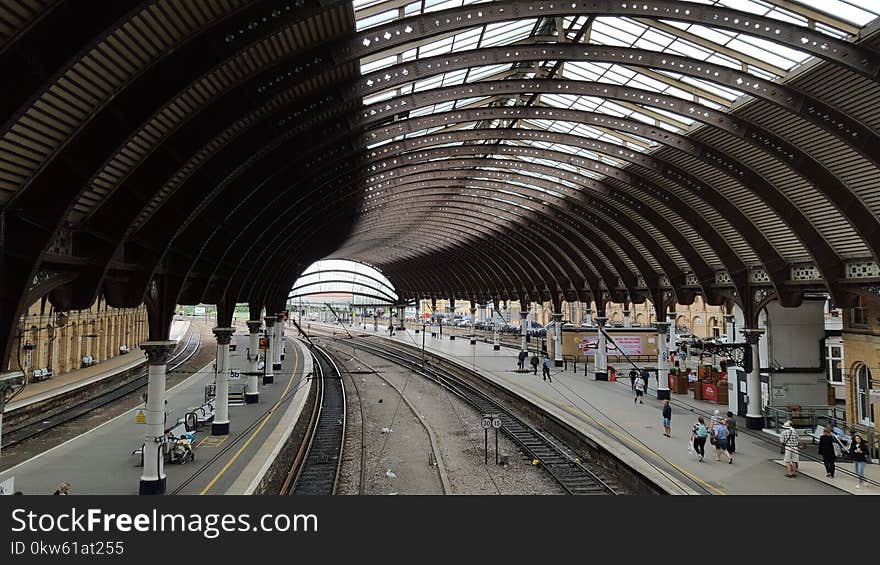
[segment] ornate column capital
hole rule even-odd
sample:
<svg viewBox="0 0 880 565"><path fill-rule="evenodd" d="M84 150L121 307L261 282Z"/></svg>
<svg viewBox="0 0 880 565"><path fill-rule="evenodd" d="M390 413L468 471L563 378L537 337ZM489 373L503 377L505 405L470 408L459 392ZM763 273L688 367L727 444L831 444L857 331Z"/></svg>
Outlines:
<svg viewBox="0 0 880 565"><path fill-rule="evenodd" d="M177 341L149 341L140 343L139 348L143 350L147 356L150 365L162 365L167 363L177 345Z"/></svg>
<svg viewBox="0 0 880 565"><path fill-rule="evenodd" d="M665 335L669 334L671 322L653 322L653 326L657 331L657 333L661 335Z"/></svg>
<svg viewBox="0 0 880 565"><path fill-rule="evenodd" d="M218 345L229 345L231 341L231 338L236 328L226 327L216 327L211 330L215 336Z"/></svg>
<svg viewBox="0 0 880 565"><path fill-rule="evenodd" d="M261 332L262 326L262 321L258 320L249 320L246 322L250 334L257 334Z"/></svg>
<svg viewBox="0 0 880 565"><path fill-rule="evenodd" d="M631 310L627 309L624 309L622 312L624 316L629 317L631 314Z"/></svg>
<svg viewBox="0 0 880 565"><path fill-rule="evenodd" d="M552 315L554 322L561 322L562 318L562 313L553 313Z"/></svg>
<svg viewBox="0 0 880 565"><path fill-rule="evenodd" d="M525 320L526 319L528 315L528 311L520 311L519 315L520 315L521 320Z"/></svg>
<svg viewBox="0 0 880 565"><path fill-rule="evenodd" d="M676 319L677 313L674 311L669 311L666 313L667 319L671 317L674 321Z"/></svg>
<svg viewBox="0 0 880 565"><path fill-rule="evenodd" d="M765 329L748 328L742 329L740 331L744 337L747 343L754 345L758 344L761 336L765 333Z"/></svg>
<svg viewBox="0 0 880 565"><path fill-rule="evenodd" d="M602 316L598 317L595 317L594 320L599 327L605 327L606 324L608 320L608 317Z"/></svg>
<svg viewBox="0 0 880 565"><path fill-rule="evenodd" d="M733 324L736 320L736 316L732 314L726 314L725 317L725 322Z"/></svg>
<svg viewBox="0 0 880 565"><path fill-rule="evenodd" d="M276 320L275 316L266 315L268 316L264 316L264 320L267 327L267 328L271 328L274 327L275 321Z"/></svg>

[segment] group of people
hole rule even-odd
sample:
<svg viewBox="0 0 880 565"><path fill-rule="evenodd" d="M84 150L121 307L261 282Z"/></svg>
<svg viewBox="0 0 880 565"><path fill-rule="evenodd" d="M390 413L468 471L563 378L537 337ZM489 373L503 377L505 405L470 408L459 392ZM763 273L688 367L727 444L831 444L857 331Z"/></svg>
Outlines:
<svg viewBox="0 0 880 565"><path fill-rule="evenodd" d="M865 467L871 458L869 445L860 432L855 433L848 450L833 426L829 424L823 429L823 434L819 439L818 453L822 456L827 478L834 478L836 467L835 463L844 453L848 452L854 463L854 470L858 480L857 488L861 488L865 483ZM790 421L786 421L783 425L783 429L780 438L785 450L784 461L786 465L786 477L796 478L798 471L799 454L798 443L798 433L792 426Z"/></svg>
<svg viewBox="0 0 880 565"><path fill-rule="evenodd" d="M735 439L737 435L736 422L732 412L728 411L726 418L720 416L719 410L715 410L708 426L703 416L699 416L692 428L691 440L694 452L699 456L698 461L703 462L705 455L705 446L707 439L715 448L715 461L721 461L721 454L725 456L729 464L733 463L733 454L736 449Z"/></svg>
<svg viewBox="0 0 880 565"><path fill-rule="evenodd" d="M537 375L537 370L539 365L542 365L542 372L543 380L552 383L550 368L551 368L549 355L545 351L543 354L543 362L537 353L533 353L529 361L534 375ZM518 355L518 371L525 371L525 361L529 356L527 351L521 350Z"/></svg>

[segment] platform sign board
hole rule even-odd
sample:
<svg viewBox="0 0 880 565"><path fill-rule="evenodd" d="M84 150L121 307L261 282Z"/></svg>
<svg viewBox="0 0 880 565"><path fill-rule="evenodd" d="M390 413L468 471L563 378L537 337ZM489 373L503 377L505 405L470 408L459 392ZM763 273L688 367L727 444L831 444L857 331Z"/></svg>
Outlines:
<svg viewBox="0 0 880 565"><path fill-rule="evenodd" d="M640 336L614 336L613 340L624 354L630 356L643 355L642 341ZM594 353L598 347L598 337L584 337L581 344L579 345L579 349L583 349L587 354ZM610 340L606 340L606 352L609 354L620 354Z"/></svg>
<svg viewBox="0 0 880 565"><path fill-rule="evenodd" d="M136 414L135 420L137 424L146 424L146 419L145 414L143 410L138 410Z"/></svg>
<svg viewBox="0 0 880 565"><path fill-rule="evenodd" d="M206 313L206 308L201 306L195 306L194 309L194 315L205 315Z"/></svg>
<svg viewBox="0 0 880 565"><path fill-rule="evenodd" d="M263 337L259 338L259 349L260 351L264 351L268 350L269 346L269 338L268 338Z"/></svg>
<svg viewBox="0 0 880 565"><path fill-rule="evenodd" d="M484 415L482 419L481 424L482 428L487 430L492 427L492 420L491 416L485 415Z"/></svg>

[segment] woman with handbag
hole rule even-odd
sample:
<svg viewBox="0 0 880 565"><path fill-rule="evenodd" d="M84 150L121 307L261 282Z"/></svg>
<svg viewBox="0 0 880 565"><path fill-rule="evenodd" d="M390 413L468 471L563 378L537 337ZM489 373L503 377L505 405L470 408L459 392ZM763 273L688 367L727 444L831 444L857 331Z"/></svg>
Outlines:
<svg viewBox="0 0 880 565"><path fill-rule="evenodd" d="M833 433L833 426L827 425L824 429L823 434L819 440L818 452L822 456L824 465L826 470L826 477L834 478L835 470L835 462L840 453L839 441Z"/></svg>

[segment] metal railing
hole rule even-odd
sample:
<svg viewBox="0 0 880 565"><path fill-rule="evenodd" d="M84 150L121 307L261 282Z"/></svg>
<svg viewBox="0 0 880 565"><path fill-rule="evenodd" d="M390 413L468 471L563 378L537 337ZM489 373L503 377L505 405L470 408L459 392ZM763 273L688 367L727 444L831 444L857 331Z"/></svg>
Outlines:
<svg viewBox="0 0 880 565"><path fill-rule="evenodd" d="M784 422L791 421L793 427L802 431L807 435L815 431L816 427L830 425L841 429L849 436L859 433L871 447L873 457L876 458L880 445L878 445L878 432L873 428L860 424L846 421L845 408L840 406L824 405L793 405L791 406L765 406L763 413L765 429L771 429L779 433Z"/></svg>

